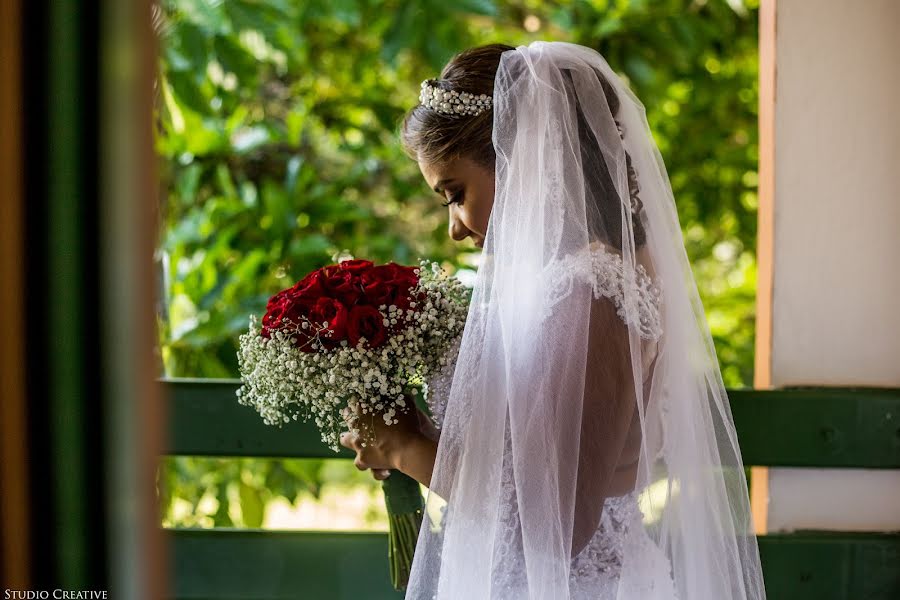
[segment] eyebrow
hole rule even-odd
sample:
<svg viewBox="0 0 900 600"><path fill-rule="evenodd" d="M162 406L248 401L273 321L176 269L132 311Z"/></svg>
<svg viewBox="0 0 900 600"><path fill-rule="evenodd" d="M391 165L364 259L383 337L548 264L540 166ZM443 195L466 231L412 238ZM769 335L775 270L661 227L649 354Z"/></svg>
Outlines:
<svg viewBox="0 0 900 600"><path fill-rule="evenodd" d="M433 189L436 193L441 194L442 192L441 186L454 181L454 178L446 178L438 181L435 185Z"/></svg>

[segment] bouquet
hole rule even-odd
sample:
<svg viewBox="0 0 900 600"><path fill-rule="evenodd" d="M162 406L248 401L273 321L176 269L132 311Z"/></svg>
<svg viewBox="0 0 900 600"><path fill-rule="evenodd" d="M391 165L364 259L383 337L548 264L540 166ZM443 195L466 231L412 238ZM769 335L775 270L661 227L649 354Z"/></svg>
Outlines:
<svg viewBox="0 0 900 600"><path fill-rule="evenodd" d="M424 383L448 363L448 351L461 336L468 309L469 292L458 280L445 276L437 263L422 260L418 268L389 263L378 266L367 260L347 260L315 270L291 287L272 295L261 323L251 314L249 330L240 337L238 363L243 384L237 393L239 403L254 407L268 425L280 425L296 419L314 420L325 444L338 453L340 432L348 427L347 415L379 414L388 426L397 423L396 413L416 410L414 403L406 400L416 395L415 385ZM406 587L424 507L418 481L398 471L393 471L383 484L390 525L388 553L393 586L398 590ZM351 421L350 431L360 434Z"/></svg>

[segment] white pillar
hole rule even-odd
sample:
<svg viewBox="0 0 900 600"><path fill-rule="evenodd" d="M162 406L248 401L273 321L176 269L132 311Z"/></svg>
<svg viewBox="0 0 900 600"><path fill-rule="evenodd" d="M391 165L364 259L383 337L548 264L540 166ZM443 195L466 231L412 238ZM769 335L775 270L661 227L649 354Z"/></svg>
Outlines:
<svg viewBox="0 0 900 600"><path fill-rule="evenodd" d="M771 216L771 283L760 287L770 293L770 344L768 384L774 388L798 385L827 386L900 387L900 3L896 0L769 0L774 2L774 157L771 161L774 193ZM873 530L900 529L900 471L788 469L769 469L768 531L796 529Z"/></svg>

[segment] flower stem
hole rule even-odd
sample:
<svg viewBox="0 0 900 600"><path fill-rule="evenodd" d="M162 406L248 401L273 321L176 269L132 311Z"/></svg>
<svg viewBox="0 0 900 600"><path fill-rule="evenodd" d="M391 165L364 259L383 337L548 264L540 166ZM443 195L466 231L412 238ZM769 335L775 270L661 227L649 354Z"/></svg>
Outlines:
<svg viewBox="0 0 900 600"><path fill-rule="evenodd" d="M408 582L416 544L424 513L424 505L420 490L419 482L398 470L391 470L390 476L382 482L388 515L389 527L389 540L388 555L392 584L396 590L405 590Z"/></svg>

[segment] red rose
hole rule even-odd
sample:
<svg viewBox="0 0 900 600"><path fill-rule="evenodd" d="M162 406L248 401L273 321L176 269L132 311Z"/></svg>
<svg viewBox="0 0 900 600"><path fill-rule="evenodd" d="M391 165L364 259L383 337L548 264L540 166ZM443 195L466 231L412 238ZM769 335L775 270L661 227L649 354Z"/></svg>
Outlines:
<svg viewBox="0 0 900 600"><path fill-rule="evenodd" d="M381 305L389 305L393 302L394 294L394 288L383 281L374 280L369 282L362 282L366 303L372 306L377 307Z"/></svg>
<svg viewBox="0 0 900 600"><path fill-rule="evenodd" d="M271 311L276 307L284 307L289 302L293 292L293 288L288 288L278 292L275 295L271 296L267 303L267 311Z"/></svg>
<svg viewBox="0 0 900 600"><path fill-rule="evenodd" d="M323 274L321 270L315 270L299 281L290 289L293 293L302 294L309 296L320 296L325 294L325 289L323 283Z"/></svg>
<svg viewBox="0 0 900 600"><path fill-rule="evenodd" d="M267 305L267 311L262 320L262 328L260 333L263 338L270 339L272 331L283 331L297 337L295 345L301 346L308 343L310 337L306 330L302 329L302 323L308 318L310 310L315 304L317 299L308 295L296 293L292 287L279 292L270 298Z"/></svg>
<svg viewBox="0 0 900 600"><path fill-rule="evenodd" d="M372 261L359 259L354 259L352 260L345 260L340 262L339 265L342 270L350 272L359 275L370 270L373 266Z"/></svg>
<svg viewBox="0 0 900 600"><path fill-rule="evenodd" d="M384 284L391 290L390 297L381 296L381 303L389 305L393 304L405 311L409 306L410 298L409 289L418 285L418 277L414 272L414 267L406 267L392 262L377 266L362 276L363 284L366 288L376 282Z"/></svg>
<svg viewBox="0 0 900 600"><path fill-rule="evenodd" d="M270 332L281 327L285 309L288 305L290 300L290 288L280 291L268 299L266 313L263 317L262 322L263 326L261 331L261 335L266 338L270 338Z"/></svg>
<svg viewBox="0 0 900 600"><path fill-rule="evenodd" d="M283 326L287 327L291 325L298 326L302 321L302 317L308 315L308 309L314 304L316 299L324 294L324 288L322 284L322 274L317 270L309 274L293 286L282 290L269 298L266 308L267 312L262 322L271 330L278 329ZM293 323L283 323L287 315ZM268 331L264 328L263 335L268 338Z"/></svg>
<svg viewBox="0 0 900 600"><path fill-rule="evenodd" d="M327 266L322 275L323 279L322 283L326 294L331 297L340 301L347 306L352 306L363 296L363 292L360 277L351 271L343 270L338 267L332 268Z"/></svg>
<svg viewBox="0 0 900 600"><path fill-rule="evenodd" d="M310 309L309 315L309 319L315 323L317 327L321 327L323 323L327 322L327 328L320 329L319 334L321 339L336 342L346 339L347 335L347 324L348 312L346 307L339 301L332 298L322 297L317 300L314 306Z"/></svg>
<svg viewBox="0 0 900 600"><path fill-rule="evenodd" d="M371 306L361 305L353 307L350 311L347 326L347 337L351 346L356 347L361 337L365 337L369 348L377 348L385 342L388 332L383 323L384 317L377 309Z"/></svg>
<svg viewBox="0 0 900 600"><path fill-rule="evenodd" d="M296 294L285 300L282 309L282 318L283 324L292 330L301 328L303 322L311 318L313 308L323 297L311 294Z"/></svg>

